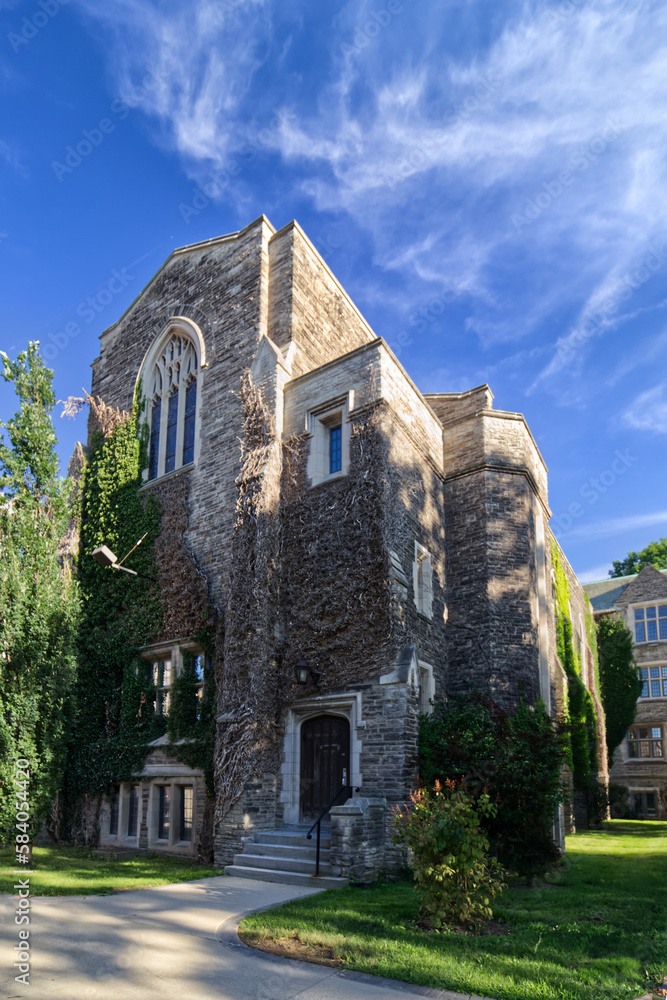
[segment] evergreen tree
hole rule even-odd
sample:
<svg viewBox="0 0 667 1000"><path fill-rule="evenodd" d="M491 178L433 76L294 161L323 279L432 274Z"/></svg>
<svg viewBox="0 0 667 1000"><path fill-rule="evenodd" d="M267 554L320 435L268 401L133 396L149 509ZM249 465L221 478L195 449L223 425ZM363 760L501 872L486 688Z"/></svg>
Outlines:
<svg viewBox="0 0 667 1000"><path fill-rule="evenodd" d="M71 695L76 672L75 646L78 611L77 589L67 558L59 559L58 548L68 526L70 483L57 475L56 438L50 414L55 401L52 385L53 372L44 366L35 342L13 362L1 351L2 378L13 384L21 406L12 419L0 423L8 437L0 436L0 843L13 839L15 820L14 764L17 758L27 758L30 764L30 814L33 833L48 814L58 790L71 715Z"/></svg>
<svg viewBox="0 0 667 1000"><path fill-rule="evenodd" d="M629 552L623 560L613 560L613 570L609 571L609 576L613 578L636 574L647 565L652 565L658 569L667 569L667 538L663 538L658 541L651 542L639 552Z"/></svg>
<svg viewBox="0 0 667 1000"><path fill-rule="evenodd" d="M601 695L606 719L607 745L610 764L615 750L622 742L628 729L635 717L637 700L641 691L642 684L633 654L633 635L620 619L609 617L601 619L598 625L598 645L600 669Z"/></svg>

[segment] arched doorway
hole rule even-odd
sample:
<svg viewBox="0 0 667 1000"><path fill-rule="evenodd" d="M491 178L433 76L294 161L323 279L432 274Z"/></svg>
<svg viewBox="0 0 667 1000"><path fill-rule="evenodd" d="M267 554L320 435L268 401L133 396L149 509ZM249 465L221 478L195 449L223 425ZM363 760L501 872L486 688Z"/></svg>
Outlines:
<svg viewBox="0 0 667 1000"><path fill-rule="evenodd" d="M300 768L300 817L302 821L315 821L329 804L341 787L350 784L349 758L350 750L350 728L348 720L340 716L320 715L304 721L301 727ZM344 793L338 800L337 804L344 802L348 796Z"/></svg>

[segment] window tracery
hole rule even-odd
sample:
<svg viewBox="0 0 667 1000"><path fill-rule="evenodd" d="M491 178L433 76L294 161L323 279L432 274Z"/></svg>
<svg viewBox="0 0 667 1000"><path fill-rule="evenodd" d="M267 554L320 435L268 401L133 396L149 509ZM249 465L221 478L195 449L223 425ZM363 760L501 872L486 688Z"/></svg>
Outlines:
<svg viewBox="0 0 667 1000"><path fill-rule="evenodd" d="M149 422L149 462L148 479L151 480L194 462L197 395L200 365L195 345L189 337L180 332L174 332L158 353L149 376L148 408Z"/></svg>

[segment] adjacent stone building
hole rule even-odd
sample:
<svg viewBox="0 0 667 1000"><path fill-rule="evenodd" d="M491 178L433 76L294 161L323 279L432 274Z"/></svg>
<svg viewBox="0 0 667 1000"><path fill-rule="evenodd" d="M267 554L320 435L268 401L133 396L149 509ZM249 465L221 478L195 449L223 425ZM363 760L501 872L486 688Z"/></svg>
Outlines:
<svg viewBox="0 0 667 1000"><path fill-rule="evenodd" d="M138 385L145 398L150 450L143 491L161 499L165 532L176 518L182 526L170 545L182 550L183 576L164 589L166 600L188 607L188 587L204 589L219 618L215 657L217 700L215 863L255 871L238 857L244 845L252 858L271 851L248 850L248 837L262 832L291 862L280 832L313 823L339 794L330 812L329 871L367 879L392 863L388 807L405 801L418 776L418 719L434 699L478 689L507 707L542 698L553 715L563 708L567 680L557 655L546 466L522 415L494 410L492 393L486 384L463 393L421 394L384 341L375 335L296 222L276 231L264 217L236 233L176 250L116 324L102 334L100 355L93 365L92 394L127 411ZM104 843L123 841L123 817L133 816L134 845L194 852L205 821L199 774L171 761L164 746L155 748L133 790L119 789L119 805L108 804L102 826ZM195 641L201 608L196 599L170 635L161 635L143 654L151 661L163 711L183 648L203 656ZM574 629L601 717L584 620L585 597L563 557L570 584ZM606 760L601 749L599 779L606 780ZM569 819L563 816L556 834L560 838Z"/></svg>
<svg viewBox="0 0 667 1000"><path fill-rule="evenodd" d="M626 787L630 792L628 806L632 813L645 818L667 819L667 757L665 753L665 738L667 734L667 572L647 565L636 575L609 579L584 585L596 617L619 616L631 631L635 642L634 653L643 681L643 688L638 700L635 720L624 741L616 750L610 766L610 781Z"/></svg>

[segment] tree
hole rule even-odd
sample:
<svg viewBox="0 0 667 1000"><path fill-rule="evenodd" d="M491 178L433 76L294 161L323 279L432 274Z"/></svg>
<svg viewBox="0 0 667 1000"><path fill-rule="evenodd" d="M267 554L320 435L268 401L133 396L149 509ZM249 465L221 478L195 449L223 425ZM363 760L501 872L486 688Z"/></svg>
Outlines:
<svg viewBox="0 0 667 1000"><path fill-rule="evenodd" d="M71 694L76 671L75 647L78 612L77 587L67 560L59 558L58 549L69 523L70 482L58 478L55 434L50 414L56 400L51 385L53 372L45 367L34 342L13 362L1 351L2 377L14 385L21 407L9 421L0 423L9 438L0 437L0 842L13 839L16 821L15 760L27 758L30 772L29 797L30 825L33 833L48 814L59 787L71 710Z"/></svg>
<svg viewBox="0 0 667 1000"><path fill-rule="evenodd" d="M642 683L633 654L633 637L631 632L620 619L612 617L601 618L598 627L598 645L600 669L601 694L606 720L607 744L610 764L615 749L621 744L629 727L634 720L637 700L642 688Z"/></svg>
<svg viewBox="0 0 667 1000"><path fill-rule="evenodd" d="M467 698L452 698L446 703L439 703L431 715L422 716L420 731L420 779L426 786L433 786L437 780L464 780L473 799L486 791L497 806L497 813L483 815L482 822L491 844L491 851L506 868L529 878L544 872L560 855L552 840L552 825L564 795L561 774L567 755L567 735L553 723L541 701L533 707L522 703L514 712L508 713L490 699L475 694Z"/></svg>
<svg viewBox="0 0 667 1000"><path fill-rule="evenodd" d="M609 576L613 578L637 574L647 565L652 565L658 569L667 569L667 538L661 538L660 540L651 542L640 552L629 552L623 560L613 560L613 570L609 570Z"/></svg>

